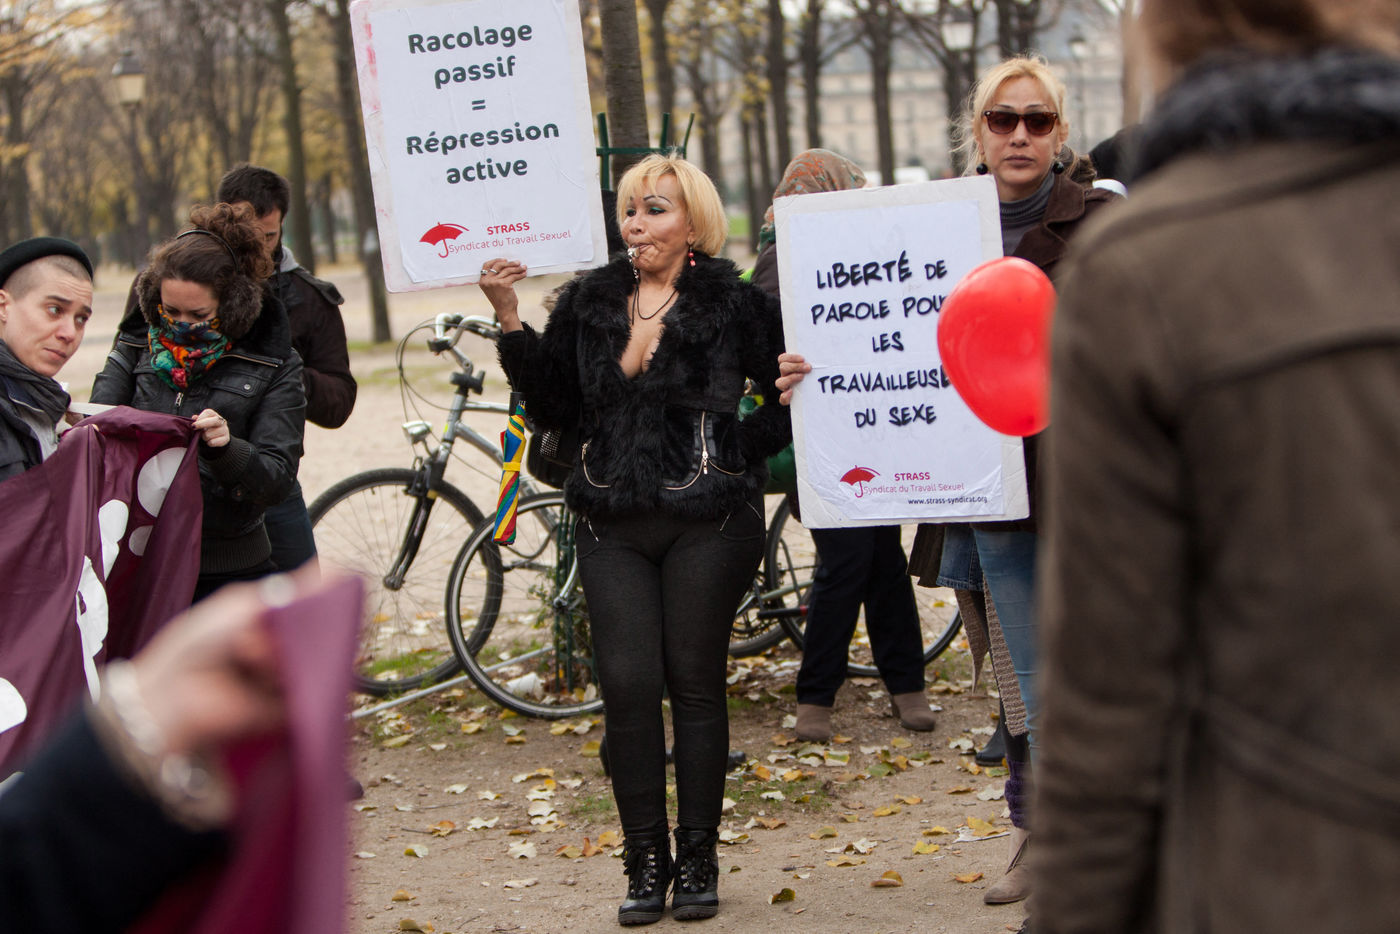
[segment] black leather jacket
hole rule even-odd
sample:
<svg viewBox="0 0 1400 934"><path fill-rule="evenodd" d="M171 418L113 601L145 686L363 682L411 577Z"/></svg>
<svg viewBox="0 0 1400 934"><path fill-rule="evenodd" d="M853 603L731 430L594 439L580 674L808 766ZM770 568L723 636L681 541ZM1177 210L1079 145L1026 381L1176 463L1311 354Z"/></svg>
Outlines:
<svg viewBox="0 0 1400 934"><path fill-rule="evenodd" d="M130 406L147 411L192 416L209 407L225 417L233 439L223 448L199 447L204 508L201 574L223 574L257 566L271 554L263 519L265 509L284 500L293 488L301 455L306 406L301 374L302 362L291 346L288 322L283 306L268 293L252 330L237 340L224 356L184 393L163 382L153 368L145 329L120 332L104 368L94 381L91 402Z"/></svg>
<svg viewBox="0 0 1400 934"><path fill-rule="evenodd" d="M720 518L760 493L766 480L766 458L790 443L791 427L787 408L776 404L777 358L784 348L778 303L739 278L733 263L695 253L696 265L684 267L677 283L677 300L667 314L661 339L646 371L629 380L618 363L631 334L627 300L634 283L630 265L623 258L571 282L563 289L542 336L528 328L504 336L500 344L501 362L514 387L525 394L527 411L538 424L557 429L580 425L586 443L581 459L564 487L569 504L584 516L598 517L656 511L687 519ZM736 411L747 378L754 380L769 403L740 423Z"/></svg>

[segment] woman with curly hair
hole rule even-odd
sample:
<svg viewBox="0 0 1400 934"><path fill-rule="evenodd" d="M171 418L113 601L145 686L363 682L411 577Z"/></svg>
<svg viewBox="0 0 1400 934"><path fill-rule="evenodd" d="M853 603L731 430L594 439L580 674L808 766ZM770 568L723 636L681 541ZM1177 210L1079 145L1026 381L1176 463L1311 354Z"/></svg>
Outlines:
<svg viewBox="0 0 1400 934"><path fill-rule="evenodd" d="M230 581L257 578L274 570L262 514L268 506L283 501L293 487L302 450L305 404L300 361L292 349L286 312L264 285L274 266L261 247L261 234L250 207L221 204L191 209L192 227L153 249L147 268L137 278L136 289L145 329L121 331L105 366L94 382L91 401L189 417L199 435L199 465L204 502L198 599Z"/></svg>

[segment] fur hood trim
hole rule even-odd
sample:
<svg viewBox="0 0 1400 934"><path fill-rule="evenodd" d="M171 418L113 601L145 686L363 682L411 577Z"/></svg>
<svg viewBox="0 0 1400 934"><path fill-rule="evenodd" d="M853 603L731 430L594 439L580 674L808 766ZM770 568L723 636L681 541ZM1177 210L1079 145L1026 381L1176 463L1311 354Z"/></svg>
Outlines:
<svg viewBox="0 0 1400 934"><path fill-rule="evenodd" d="M1256 142L1299 140L1330 140L1342 146L1400 138L1400 61L1382 54L1358 50L1330 48L1311 55L1281 58L1234 54L1211 57L1190 69L1164 96L1150 122L1144 127L1134 181L1139 179L1179 155L1193 151L1225 151Z"/></svg>
<svg viewBox="0 0 1400 934"><path fill-rule="evenodd" d="M233 341L237 341L252 331L262 311L267 290L265 284L244 275L235 275L231 281L227 293L219 300L220 331ZM135 285L139 306L147 325L155 326L159 325L160 282L147 267L138 275Z"/></svg>

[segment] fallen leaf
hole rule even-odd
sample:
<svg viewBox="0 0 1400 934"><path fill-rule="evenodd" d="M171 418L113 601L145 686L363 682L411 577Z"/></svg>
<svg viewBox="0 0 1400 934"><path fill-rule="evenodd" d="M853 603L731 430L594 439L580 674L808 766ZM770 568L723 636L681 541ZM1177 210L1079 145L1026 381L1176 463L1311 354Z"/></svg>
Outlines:
<svg viewBox="0 0 1400 934"><path fill-rule="evenodd" d="M783 717L782 724L783 729L791 730L796 728L796 718L795 714L790 714Z"/></svg>
<svg viewBox="0 0 1400 934"><path fill-rule="evenodd" d="M424 922L420 923L412 919L402 919L399 923L399 930L410 932L423 932L423 934L429 934L434 931L433 925L429 922Z"/></svg>
<svg viewBox="0 0 1400 934"><path fill-rule="evenodd" d="M572 725L561 721L553 723L550 727L549 732L554 736L562 735L567 732L572 728Z"/></svg>
<svg viewBox="0 0 1400 934"><path fill-rule="evenodd" d="M514 889L526 888L535 886L538 882L538 878L528 878L524 879L518 879L508 880L503 884L503 888Z"/></svg>
<svg viewBox="0 0 1400 934"><path fill-rule="evenodd" d="M913 742L906 737L895 737L889 743L890 747L896 749L904 749L912 746Z"/></svg>
<svg viewBox="0 0 1400 934"><path fill-rule="evenodd" d="M971 816L966 819L966 826L971 829L975 836L987 836L1001 832L998 828L989 822L980 818Z"/></svg>
<svg viewBox="0 0 1400 934"><path fill-rule="evenodd" d="M536 845L531 841L526 840L511 845L508 850L508 856L520 859L528 859L535 858L537 854Z"/></svg>
<svg viewBox="0 0 1400 934"><path fill-rule="evenodd" d="M600 743L596 740L591 740L584 743L580 749L579 756L589 758L599 758Z"/></svg>
<svg viewBox="0 0 1400 934"><path fill-rule="evenodd" d="M914 844L912 852L919 855L930 854L938 852L941 848L939 844L932 843L927 841L919 841Z"/></svg>
<svg viewBox="0 0 1400 934"><path fill-rule="evenodd" d="M597 855L605 851L600 846L592 844L589 838L585 836L581 853L582 857L589 857Z"/></svg>
<svg viewBox="0 0 1400 934"><path fill-rule="evenodd" d="M922 831L922 835L925 836L950 835L952 832L945 827L939 825L926 829Z"/></svg>
<svg viewBox="0 0 1400 934"><path fill-rule="evenodd" d="M517 736L523 734L523 727L518 725L508 724L502 727L502 732L508 736Z"/></svg>
<svg viewBox="0 0 1400 934"><path fill-rule="evenodd" d="M974 790L971 786L957 786L946 791L946 794L952 795L970 793Z"/></svg>
<svg viewBox="0 0 1400 934"><path fill-rule="evenodd" d="M734 845L743 843L749 840L749 834L737 832L725 829L719 832L718 839L720 843L727 845Z"/></svg>
<svg viewBox="0 0 1400 934"><path fill-rule="evenodd" d="M846 823L855 823L860 821L861 819L860 815L852 813L846 813L841 815L842 821Z"/></svg>
<svg viewBox="0 0 1400 934"><path fill-rule="evenodd" d="M474 734L480 732L483 728L483 724L480 722L470 722L461 724L460 731L465 734Z"/></svg>
<svg viewBox="0 0 1400 934"><path fill-rule="evenodd" d="M752 775L762 781L767 781L771 779L772 773L770 769L762 765L756 765L751 771Z"/></svg>
<svg viewBox="0 0 1400 934"><path fill-rule="evenodd" d="M489 790L484 790L479 792L477 797L481 800L496 800L500 798L500 794Z"/></svg>
<svg viewBox="0 0 1400 934"><path fill-rule="evenodd" d="M398 902L409 901L415 899L417 896L408 892L407 890L400 888L391 896L391 901Z"/></svg>
<svg viewBox="0 0 1400 934"><path fill-rule="evenodd" d="M896 800L907 805L914 805L922 803L923 799L921 797L914 795L905 795L903 796L897 796Z"/></svg>
<svg viewBox="0 0 1400 934"><path fill-rule="evenodd" d="M867 770L867 774L873 778L887 777L895 772L894 766L884 762L877 762L871 764Z"/></svg>
<svg viewBox="0 0 1400 934"><path fill-rule="evenodd" d="M499 817L494 817L489 819L477 818L470 819L467 825L467 829L472 831L492 828L499 822Z"/></svg>
<svg viewBox="0 0 1400 934"><path fill-rule="evenodd" d="M526 799L532 801L548 800L554 798L554 791L550 788L543 786L538 786L527 793Z"/></svg>
<svg viewBox="0 0 1400 934"><path fill-rule="evenodd" d="M464 794L468 789L468 785L459 783L447 786L443 789L444 793L453 794Z"/></svg>
<svg viewBox="0 0 1400 934"><path fill-rule="evenodd" d="M727 796L722 799L721 809L722 813L727 813L733 810L736 806L737 802Z"/></svg>
<svg viewBox="0 0 1400 934"><path fill-rule="evenodd" d="M871 882L871 887L902 887L904 883L900 874L894 870L889 870L882 874L881 877Z"/></svg>
<svg viewBox="0 0 1400 934"><path fill-rule="evenodd" d="M616 846L621 842L621 836L617 831L608 830L599 835L598 842L598 846L605 848Z"/></svg>
<svg viewBox="0 0 1400 934"><path fill-rule="evenodd" d="M445 837L451 834L456 828L456 824L449 820L444 820L436 823L429 827L430 832L435 836L440 837Z"/></svg>
<svg viewBox="0 0 1400 934"><path fill-rule="evenodd" d="M835 859L826 861L826 865L836 868L857 866L865 864L866 860L862 858L855 858L847 856L842 856Z"/></svg>
<svg viewBox="0 0 1400 934"><path fill-rule="evenodd" d="M556 808L550 801L535 801L530 804L527 809L527 814L532 817L546 817L555 812Z"/></svg>
<svg viewBox="0 0 1400 934"><path fill-rule="evenodd" d="M1002 800L1004 796L1004 787L999 784L993 784L985 787L977 793L976 797L983 801Z"/></svg>
<svg viewBox="0 0 1400 934"><path fill-rule="evenodd" d="M830 742L834 744L847 744L853 741L851 736L837 734L832 736Z"/></svg>
<svg viewBox="0 0 1400 934"><path fill-rule="evenodd" d="M380 745L384 748L397 748L405 745L413 738L412 734L407 734L389 738L383 741Z"/></svg>
<svg viewBox="0 0 1400 934"><path fill-rule="evenodd" d="M796 894L794 890L790 888L784 888L769 896L769 903L772 904L791 902L795 900Z"/></svg>
<svg viewBox="0 0 1400 934"><path fill-rule="evenodd" d="M751 822L765 829L772 830L777 829L786 825L786 821L780 818L754 817Z"/></svg>
<svg viewBox="0 0 1400 934"><path fill-rule="evenodd" d="M881 806L872 812L874 817L882 817L889 816L900 813L903 809L898 805Z"/></svg>
<svg viewBox="0 0 1400 934"><path fill-rule="evenodd" d="M429 853L426 847L419 845L408 846L404 851L404 855L419 858L426 856Z"/></svg>
<svg viewBox="0 0 1400 934"><path fill-rule="evenodd" d="M827 825L821 827L816 831L809 834L809 839L823 839L834 838L838 836L838 832L834 826Z"/></svg>
<svg viewBox="0 0 1400 934"><path fill-rule="evenodd" d="M353 855L358 859L371 859L376 858L376 854L368 851L358 851Z"/></svg>
<svg viewBox="0 0 1400 934"><path fill-rule="evenodd" d="M504 741L507 744L523 744L527 742L528 737L521 735L512 735L506 737Z"/></svg>
<svg viewBox="0 0 1400 934"><path fill-rule="evenodd" d="M961 753L970 754L976 751L975 745L971 738L965 737L955 737L949 741L949 748L957 750Z"/></svg>
<svg viewBox="0 0 1400 934"><path fill-rule="evenodd" d="M361 802L354 805L354 809L358 812L363 812L372 811L377 809L376 805Z"/></svg>
<svg viewBox="0 0 1400 934"><path fill-rule="evenodd" d="M786 800L786 797L782 791L778 790L763 792L760 796L761 798L766 800L781 801Z"/></svg>
<svg viewBox="0 0 1400 934"><path fill-rule="evenodd" d="M968 872L970 873L955 874L951 877L957 882L965 884L976 882L983 878L983 872Z"/></svg>
<svg viewBox="0 0 1400 934"><path fill-rule="evenodd" d="M433 751L444 751L448 746L444 743L430 743L428 746L429 749Z"/></svg>
<svg viewBox="0 0 1400 934"><path fill-rule="evenodd" d="M774 734L770 739L770 743L775 746L782 748L792 744L797 741L795 737L779 734ZM795 727L795 715L792 719Z"/></svg>
<svg viewBox="0 0 1400 934"><path fill-rule="evenodd" d="M870 852L879 845L877 841L873 841L863 838L847 845L847 852L851 851L862 854L866 854Z"/></svg>
<svg viewBox="0 0 1400 934"><path fill-rule="evenodd" d="M828 766L848 765L850 760L850 753L845 751L828 751L824 757L824 764Z"/></svg>
<svg viewBox="0 0 1400 934"><path fill-rule="evenodd" d="M584 855L582 849L575 845L565 845L556 850L554 856L573 859L582 857Z"/></svg>
<svg viewBox="0 0 1400 934"><path fill-rule="evenodd" d="M782 773L781 777L783 781L790 782L794 782L802 780L811 776L811 774L798 769L790 769Z"/></svg>

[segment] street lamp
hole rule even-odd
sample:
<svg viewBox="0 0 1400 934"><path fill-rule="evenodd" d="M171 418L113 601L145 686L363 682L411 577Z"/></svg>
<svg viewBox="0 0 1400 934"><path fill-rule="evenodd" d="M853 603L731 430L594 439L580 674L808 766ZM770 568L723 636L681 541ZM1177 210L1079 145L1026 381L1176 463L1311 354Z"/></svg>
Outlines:
<svg viewBox="0 0 1400 934"><path fill-rule="evenodd" d="M1075 65L1076 101L1076 111L1074 118L1080 127L1079 131L1080 149L1086 149L1089 144L1087 129L1089 117L1087 110L1086 95L1086 75L1087 62L1091 49L1090 42L1080 32L1074 32L1067 41L1069 54Z"/></svg>
<svg viewBox="0 0 1400 934"><path fill-rule="evenodd" d="M126 49L112 70L117 100L134 118L135 111L144 98L145 82L145 74L132 50Z"/></svg>
<svg viewBox="0 0 1400 934"><path fill-rule="evenodd" d="M953 15L939 23L940 37L948 56L944 70L946 108L948 113L947 130L948 143L953 172L956 176L963 171L965 154L958 150L957 122L966 90L975 76L974 49L973 49L975 26L971 19L961 19Z"/></svg>

